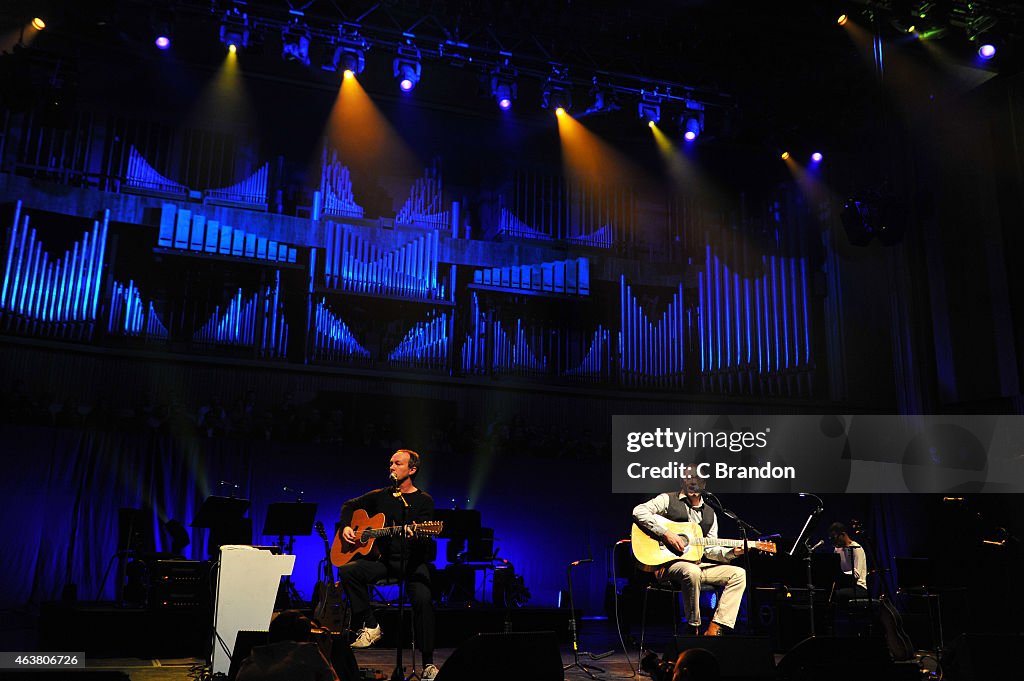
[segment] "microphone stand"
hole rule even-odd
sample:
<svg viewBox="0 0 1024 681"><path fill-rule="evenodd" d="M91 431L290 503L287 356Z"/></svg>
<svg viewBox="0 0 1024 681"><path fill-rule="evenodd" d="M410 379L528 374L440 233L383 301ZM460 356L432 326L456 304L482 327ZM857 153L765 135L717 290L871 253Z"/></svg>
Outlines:
<svg viewBox="0 0 1024 681"><path fill-rule="evenodd" d="M810 621L810 638L816 638L816 626L814 612L814 588L812 574L812 549L808 535L812 523L823 511L823 505L820 498L812 494L800 492L800 496L813 496L818 502L817 506L808 517L798 537L790 551L789 555L794 556L797 546L804 546L806 554L804 558L806 569L808 596L808 606Z"/></svg>
<svg viewBox="0 0 1024 681"><path fill-rule="evenodd" d="M574 658L574 662L563 666L563 671L573 668L578 668L592 679L597 679L593 672L606 673L606 669L593 665L588 666L580 661L581 655L585 655L594 660L602 659L611 655L615 652L610 651L596 655L592 653L579 651L579 642L577 625L575 615L572 579L572 568L584 563L592 562L593 558L589 558L569 562L567 572L570 607L569 629L572 636L572 642Z"/></svg>
<svg viewBox="0 0 1024 681"><path fill-rule="evenodd" d="M744 566L747 576L745 583L745 595L747 597L748 609L751 602L750 592L753 583L748 542L748 529L756 536L761 536L763 533L755 527L738 517L736 513L724 507L721 501L712 493L705 490L701 495L707 498L710 505L727 517L735 521L739 527L743 543L744 555ZM746 629L750 630L749 616L746 623Z"/></svg>
<svg viewBox="0 0 1024 681"><path fill-rule="evenodd" d="M409 505L396 481L393 495L401 500L402 504L401 529L399 533L400 569L398 582L399 588L397 627L396 665L390 677L390 681L406 681L404 670L403 657L404 645L402 637L404 629L405 575L407 566L405 553L408 546L405 530ZM413 670L409 678L419 678L415 671L415 650L412 650Z"/></svg>

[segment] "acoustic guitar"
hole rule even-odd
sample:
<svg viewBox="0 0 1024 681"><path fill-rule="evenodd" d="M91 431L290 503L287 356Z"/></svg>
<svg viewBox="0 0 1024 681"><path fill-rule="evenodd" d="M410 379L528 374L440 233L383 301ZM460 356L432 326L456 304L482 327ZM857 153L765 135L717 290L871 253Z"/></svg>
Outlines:
<svg viewBox="0 0 1024 681"><path fill-rule="evenodd" d="M334 569L331 563L330 545L322 522L317 520L314 527L324 543L325 557L321 563L323 571L319 576L319 580L314 588L314 599L316 603L314 610L314 618L323 628L332 632L343 632L346 628L346 621L347 609L343 601L340 587L335 580Z"/></svg>
<svg viewBox="0 0 1024 681"><path fill-rule="evenodd" d="M705 546L743 547L743 540L739 540L704 537L701 528L697 523L662 520L666 528L680 536L686 545L684 553L678 553L659 538L653 537L634 523L632 527L631 545L634 556L643 565L657 567L678 560L684 560L690 562L699 562L703 559ZM776 546L772 541L747 541L748 548L764 551L772 554L776 553Z"/></svg>
<svg viewBox="0 0 1024 681"><path fill-rule="evenodd" d="M334 566L341 567L349 562L358 555L369 555L373 549L375 538L401 536L407 528L411 528L413 537L435 537L443 531L443 521L430 521L385 527L385 517L382 512L371 517L362 509L357 509L353 514L351 526L356 535L356 543L350 543L344 540L340 529L336 534L331 549L331 561Z"/></svg>

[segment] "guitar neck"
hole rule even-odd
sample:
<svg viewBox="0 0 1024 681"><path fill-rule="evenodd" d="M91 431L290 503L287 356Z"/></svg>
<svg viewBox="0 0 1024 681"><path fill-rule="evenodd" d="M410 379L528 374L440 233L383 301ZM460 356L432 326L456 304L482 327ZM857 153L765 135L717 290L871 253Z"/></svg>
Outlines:
<svg viewBox="0 0 1024 681"><path fill-rule="evenodd" d="M736 547L742 547L744 544L743 540L724 539L701 537L703 538L693 540L692 543L704 546L720 546L733 548ZM756 542L748 541L748 544L752 546L756 545Z"/></svg>
<svg viewBox="0 0 1024 681"><path fill-rule="evenodd" d="M412 525L405 525L401 526L396 526L386 527L378 529L368 528L362 531L362 536L364 539L394 536L408 527L415 527Z"/></svg>

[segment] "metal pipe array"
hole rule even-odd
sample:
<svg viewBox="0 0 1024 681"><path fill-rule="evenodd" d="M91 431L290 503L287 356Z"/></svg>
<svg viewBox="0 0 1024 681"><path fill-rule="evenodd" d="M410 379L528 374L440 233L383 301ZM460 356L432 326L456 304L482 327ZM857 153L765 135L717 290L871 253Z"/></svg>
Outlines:
<svg viewBox="0 0 1024 681"><path fill-rule="evenodd" d="M8 230L4 255L3 282L0 291L0 313L8 327L16 319L44 322L92 322L96 319L108 230L109 211L105 211L102 222L95 221L91 232L85 232L62 257L54 260L43 250L35 229L30 227L29 215L22 215L22 201L17 201L13 223ZM30 332L41 335L60 335L65 329L32 325Z"/></svg>
<svg viewBox="0 0 1024 681"><path fill-rule="evenodd" d="M220 200L241 203L254 204L266 206L267 200L267 189L269 173L269 162L265 164L248 178L227 187L208 190L204 192L205 197Z"/></svg>
<svg viewBox="0 0 1024 681"><path fill-rule="evenodd" d="M130 145L126 178L127 186L132 187L181 194L189 194L188 187L167 178L150 165L142 155L134 147Z"/></svg>
<svg viewBox="0 0 1024 681"><path fill-rule="evenodd" d="M754 277L741 277L706 246L704 270L699 273L699 315L700 365L706 389L800 393L810 381L798 381L794 388L786 380L775 380L783 375L808 374L811 368L810 334L806 261L801 257L761 256L761 275Z"/></svg>
<svg viewBox="0 0 1024 681"><path fill-rule="evenodd" d="M636 203L634 190L619 185L608 186L592 183L569 181L562 177L526 171L517 173L510 197L502 197L502 203L510 200L511 206L501 205L497 233L504 236L549 240L563 240L572 243L609 249L617 240L631 242L635 240L636 224Z"/></svg>
<svg viewBox="0 0 1024 681"><path fill-rule="evenodd" d="M333 313L327 306L325 298L317 303L314 315L314 355L318 360L333 361L358 359L367 359L371 358L371 353L356 340L348 325Z"/></svg>
<svg viewBox="0 0 1024 681"><path fill-rule="evenodd" d="M510 374L520 374L542 372L547 372L547 358L542 355L538 360L529 346L521 319L517 319L514 336L510 337L499 320L493 320L492 325L492 361L491 368L495 373Z"/></svg>
<svg viewBox="0 0 1024 681"><path fill-rule="evenodd" d="M517 238L525 238L541 240L554 240L549 234L542 232L531 227L506 208L501 208L499 216L499 222L497 230L497 235L507 236Z"/></svg>
<svg viewBox="0 0 1024 681"><path fill-rule="evenodd" d="M157 315L152 300L146 308L139 290L131 279L127 286L115 280L113 287L108 325L108 333L113 335L140 336L150 339L168 339L169 332Z"/></svg>
<svg viewBox="0 0 1024 681"><path fill-rule="evenodd" d="M414 325L395 349L389 354L388 359L393 365L435 368L444 368L447 362L449 350L449 337L448 333L449 317L447 313L443 313L426 322L420 322Z"/></svg>
<svg viewBox="0 0 1024 681"><path fill-rule="evenodd" d="M426 169L424 176L414 181L410 191L410 196L397 214L395 220L396 224L424 224L440 230L446 229L451 221L450 211L444 210L442 177L439 169L435 166Z"/></svg>
<svg viewBox="0 0 1024 681"><path fill-rule="evenodd" d="M322 167L320 191L322 196L324 215L333 215L362 218L365 210L355 202L349 168L338 161L336 151L332 152L331 162L327 162L327 149L325 145L322 156Z"/></svg>
<svg viewBox="0 0 1024 681"><path fill-rule="evenodd" d="M656 324L650 321L622 275L620 279L620 332L619 336L622 380L625 385L636 385L670 387L682 387L683 381L686 328L686 315L683 298L683 286L681 282L667 308Z"/></svg>
<svg viewBox="0 0 1024 681"><path fill-rule="evenodd" d="M487 369L486 362L486 332L487 326L486 317L481 314L477 293L473 292L471 296L470 307L470 315L471 321L469 325L470 330L466 337L462 350L461 363L462 371L468 373L485 373Z"/></svg>
<svg viewBox="0 0 1024 681"><path fill-rule="evenodd" d="M159 247L204 253L253 258L275 262L286 262L295 263L297 258L297 248L242 229L237 229L186 209L179 209L174 204L166 203L161 206L158 242Z"/></svg>
<svg viewBox="0 0 1024 681"><path fill-rule="evenodd" d="M474 270L473 283L507 290L511 292L527 290L585 296L589 295L589 259L581 258L528 265L515 265Z"/></svg>
<svg viewBox="0 0 1024 681"><path fill-rule="evenodd" d="M610 364L610 332L599 324L592 337L589 349L579 365L566 371L564 375L568 377L595 379L606 378Z"/></svg>
<svg viewBox="0 0 1024 681"><path fill-rule="evenodd" d="M325 250L325 286L351 292L429 299L443 299L452 288L444 282L438 283L438 264L439 242L438 232L431 231L391 251L386 251L362 238L343 225L331 224L327 226L327 240Z"/></svg>
<svg viewBox="0 0 1024 681"><path fill-rule="evenodd" d="M245 299L241 288L222 313L220 306L216 307L209 321L194 334L194 341L211 345L253 347L261 357L281 358L286 355L288 336L288 326L285 320L283 306L280 296L280 272L276 271L275 285L266 287L261 296L258 291Z"/></svg>

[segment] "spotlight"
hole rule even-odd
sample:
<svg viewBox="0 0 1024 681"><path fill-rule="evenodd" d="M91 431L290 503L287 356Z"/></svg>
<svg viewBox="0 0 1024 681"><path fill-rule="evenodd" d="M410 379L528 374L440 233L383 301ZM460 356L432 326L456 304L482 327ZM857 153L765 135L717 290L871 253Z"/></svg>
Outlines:
<svg viewBox="0 0 1024 681"><path fill-rule="evenodd" d="M638 117L651 123L657 124L660 120L661 112L660 98L655 94L641 93L641 100L638 104Z"/></svg>
<svg viewBox="0 0 1024 681"><path fill-rule="evenodd" d="M517 74L516 70L509 66L507 60L504 64L497 67L491 73L490 84L491 94L501 110L507 110L511 108L513 102L517 95L517 85L515 81Z"/></svg>
<svg viewBox="0 0 1024 681"><path fill-rule="evenodd" d="M365 67L365 53L369 46L366 40L360 36L355 29L342 27L342 34L340 39L336 42L330 59L321 66L323 70L333 72L340 71L350 71L353 76L360 75ZM352 77L345 74L345 78Z"/></svg>
<svg viewBox="0 0 1024 681"><path fill-rule="evenodd" d="M307 66L311 63L309 54L310 42L308 32L303 27L293 26L282 31L282 50L281 57L286 61L295 61Z"/></svg>
<svg viewBox="0 0 1024 681"><path fill-rule="evenodd" d="M704 129L704 106L702 103L689 100L685 102L686 110L680 118L680 125L683 130L683 138L688 142L692 142L698 138Z"/></svg>
<svg viewBox="0 0 1024 681"><path fill-rule="evenodd" d="M32 27L38 31L42 31L46 28L46 24L44 20L38 17L33 18L31 23Z"/></svg>
<svg viewBox="0 0 1024 681"><path fill-rule="evenodd" d="M789 160L791 156L789 151L783 151L781 155L781 159L784 161Z"/></svg>
<svg viewBox="0 0 1024 681"><path fill-rule="evenodd" d="M544 84L542 91L542 107L548 109L562 109L564 114L572 109L572 100L568 78L567 68L557 65L553 65L551 74Z"/></svg>
<svg viewBox="0 0 1024 681"><path fill-rule="evenodd" d="M823 160L823 155L819 152L814 152L811 156L811 160L815 163L819 163Z"/></svg>
<svg viewBox="0 0 1024 681"><path fill-rule="evenodd" d="M393 61L394 76L399 82L399 86L402 91L408 92L414 89L420 79L422 71L421 57L420 52L415 46L408 45L398 47L398 55Z"/></svg>
<svg viewBox="0 0 1024 681"><path fill-rule="evenodd" d="M171 41L169 37L165 35L159 35L155 40L155 45L158 49L163 50L168 50L171 44Z"/></svg>
<svg viewBox="0 0 1024 681"><path fill-rule="evenodd" d="M555 112L556 116L561 117L565 115L566 113L566 109L562 107L556 107Z"/></svg>
<svg viewBox="0 0 1024 681"><path fill-rule="evenodd" d="M355 73L350 69L345 69L343 72L343 76L345 80L349 80L355 77Z"/></svg>
<svg viewBox="0 0 1024 681"><path fill-rule="evenodd" d="M995 56L996 52L996 47L990 43L986 43L981 46L978 51L979 57L984 60L990 60Z"/></svg>
<svg viewBox="0 0 1024 681"><path fill-rule="evenodd" d="M648 126L649 128L653 128L657 125L656 124L654 120L649 120L648 122Z"/></svg>
<svg viewBox="0 0 1024 681"><path fill-rule="evenodd" d="M595 75L589 94L593 99L592 105L585 110L583 116L595 114L610 113L618 110L621 108L617 100L615 91L613 87L599 84Z"/></svg>
<svg viewBox="0 0 1024 681"><path fill-rule="evenodd" d="M849 18L847 14L842 14L838 17L837 22L838 26L844 26L848 23Z"/></svg>
<svg viewBox="0 0 1024 681"><path fill-rule="evenodd" d="M246 14L238 12L236 8L228 11L225 15L220 27L220 40L228 49L232 53L236 52L238 48L244 48L248 46L250 35L248 24L248 19Z"/></svg>

